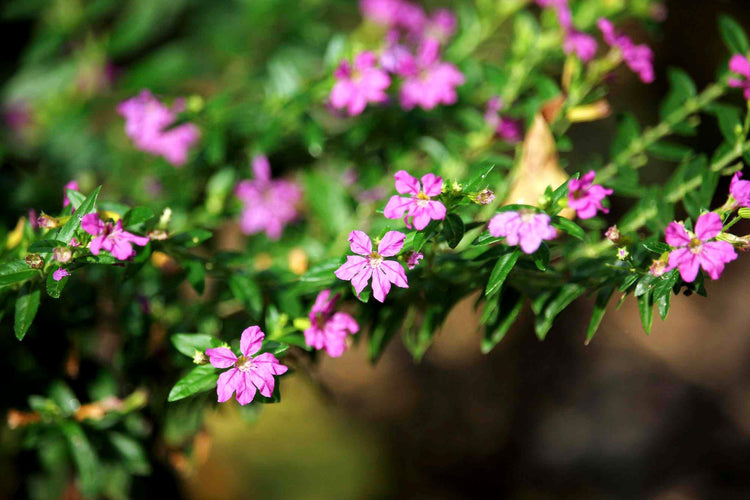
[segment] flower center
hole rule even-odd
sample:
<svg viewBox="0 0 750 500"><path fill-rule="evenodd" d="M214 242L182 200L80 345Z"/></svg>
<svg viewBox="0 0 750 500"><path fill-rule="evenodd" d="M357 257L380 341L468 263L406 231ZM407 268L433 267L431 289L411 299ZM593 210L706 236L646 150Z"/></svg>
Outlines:
<svg viewBox="0 0 750 500"><path fill-rule="evenodd" d="M371 268L377 268L380 266L383 261L383 257L378 253L374 251L368 256L368 262Z"/></svg>
<svg viewBox="0 0 750 500"><path fill-rule="evenodd" d="M522 222L524 223L528 223L532 222L536 214L532 211L528 210L521 210L520 213L520 217Z"/></svg>
<svg viewBox="0 0 750 500"><path fill-rule="evenodd" d="M238 357L238 358L234 366L239 370L243 372L249 372L252 366L252 358L242 355Z"/></svg>
<svg viewBox="0 0 750 500"><path fill-rule="evenodd" d="M430 197L426 195L423 191L421 191L416 195L417 205L421 208L423 208L427 206L430 200Z"/></svg>
<svg viewBox="0 0 750 500"><path fill-rule="evenodd" d="M323 330L326 325L328 321L328 315L319 312L316 315L314 322L316 329L321 330Z"/></svg>
<svg viewBox="0 0 750 500"><path fill-rule="evenodd" d="M700 254L702 250L702 244L703 242L697 238L693 238L690 242L688 246L689 250L694 254Z"/></svg>
<svg viewBox="0 0 750 500"><path fill-rule="evenodd" d="M584 191L582 189L578 189L571 192L571 197L572 195L573 199L578 200L584 197L585 195Z"/></svg>

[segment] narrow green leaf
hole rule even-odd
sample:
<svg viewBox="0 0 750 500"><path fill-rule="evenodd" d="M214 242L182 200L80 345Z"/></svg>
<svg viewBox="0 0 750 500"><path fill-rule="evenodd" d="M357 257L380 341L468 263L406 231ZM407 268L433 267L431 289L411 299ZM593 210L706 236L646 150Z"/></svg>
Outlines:
<svg viewBox="0 0 750 500"><path fill-rule="evenodd" d="M128 471L134 475L148 475L151 471L151 467L143 448L142 444L130 436L119 432L109 432L109 438L111 443L121 456L123 464Z"/></svg>
<svg viewBox="0 0 750 500"><path fill-rule="evenodd" d="M569 305L586 291L585 287L577 284L568 284L563 286L554 298L549 302L546 305L541 316L537 316L535 323L535 330L537 335L540 340L544 340L552 325L555 318Z"/></svg>
<svg viewBox="0 0 750 500"><path fill-rule="evenodd" d="M552 216L552 225L556 228L563 231L573 237L582 240L584 239L585 233L583 229L575 223L568 219L558 216Z"/></svg>
<svg viewBox="0 0 750 500"><path fill-rule="evenodd" d="M168 398L169 402L180 400L198 393L210 390L216 387L219 375L211 365L202 365L194 368L185 376L176 383L170 392Z"/></svg>
<svg viewBox="0 0 750 500"><path fill-rule="evenodd" d="M499 258L492 271L485 290L485 295L489 298L499 292L502 285L515 265L520 255L520 250L516 249L505 254Z"/></svg>
<svg viewBox="0 0 750 500"><path fill-rule="evenodd" d="M542 271L547 270L549 264L550 258L550 251L548 245L544 243L542 243L537 251L533 255L534 263L537 268Z"/></svg>
<svg viewBox="0 0 750 500"><path fill-rule="evenodd" d="M58 240L48 239L44 239L36 242L30 245L28 251L31 253L53 253L54 248L67 246L66 243Z"/></svg>
<svg viewBox="0 0 750 500"><path fill-rule="evenodd" d="M150 208L146 207L138 206L140 207L135 207L128 211L123 218L123 227L129 227L136 226L144 222L146 222L154 218L155 214Z"/></svg>
<svg viewBox="0 0 750 500"><path fill-rule="evenodd" d="M72 189L66 189L66 193L67 197L70 201L73 209L76 211L85 200L86 196L76 190Z"/></svg>
<svg viewBox="0 0 750 500"><path fill-rule="evenodd" d="M486 325L481 343L481 351L485 354L490 352L505 336L517 319L524 304L524 297L520 293L509 287L504 291L502 295L498 300L499 305L498 309L497 322L491 325Z"/></svg>
<svg viewBox="0 0 750 500"><path fill-rule="evenodd" d="M653 321L653 295L651 290L638 298L638 305L641 319L644 329L647 334L650 334Z"/></svg>
<svg viewBox="0 0 750 500"><path fill-rule="evenodd" d="M94 212L96 203L102 186L98 186L81 204L57 233L55 239L68 244L71 240L80 226L82 218L90 213Z"/></svg>
<svg viewBox="0 0 750 500"><path fill-rule="evenodd" d="M729 49L734 53L744 54L748 52L749 45L747 36L741 26L733 19L726 15L721 15L719 18L719 29L721 38Z"/></svg>
<svg viewBox="0 0 750 500"><path fill-rule="evenodd" d="M446 240L450 248L455 248L459 243L463 237L464 233L464 224L461 218L456 214L450 213L452 214L447 214L443 222L443 236Z"/></svg>
<svg viewBox="0 0 750 500"><path fill-rule="evenodd" d="M58 424L60 429L67 440L69 449L76 467L81 490L84 496L93 498L97 496L102 486L101 480L101 465L95 451L84 432L81 426L73 420L61 420Z"/></svg>
<svg viewBox="0 0 750 500"><path fill-rule="evenodd" d="M587 329L587 334L585 342L585 346L589 344L595 335L605 314L606 308L614 292L615 288L614 286L608 286L603 288L598 292L593 311L592 316Z"/></svg>
<svg viewBox="0 0 750 500"><path fill-rule="evenodd" d="M36 315L39 307L41 291L37 288L33 288L28 282L20 290L15 306L15 314L14 329L16 337L20 340L24 338Z"/></svg>
<svg viewBox="0 0 750 500"><path fill-rule="evenodd" d="M465 193L469 193L481 190L488 186L487 176L491 173L495 166L494 162L479 167L477 174L470 178L463 186L463 190Z"/></svg>
<svg viewBox="0 0 750 500"><path fill-rule="evenodd" d="M20 282L28 279L38 274L37 270L30 268L28 264L23 260L14 260L0 265L0 286L4 286Z"/></svg>

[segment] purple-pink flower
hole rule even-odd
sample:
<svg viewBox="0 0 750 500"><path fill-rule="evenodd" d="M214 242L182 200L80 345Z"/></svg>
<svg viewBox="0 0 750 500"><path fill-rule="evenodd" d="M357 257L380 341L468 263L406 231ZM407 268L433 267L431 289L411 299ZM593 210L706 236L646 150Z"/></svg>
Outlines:
<svg viewBox="0 0 750 500"><path fill-rule="evenodd" d="M688 232L682 223L671 222L665 230L665 238L667 243L674 248L669 255L669 265L668 270L678 268L682 279L687 282L693 282L696 278L700 267L713 279L718 279L723 271L725 264L736 259L737 255L735 249L730 243L723 241L711 241L721 233L723 226L720 216L712 212L701 214L695 225L695 233Z"/></svg>
<svg viewBox="0 0 750 500"><path fill-rule="evenodd" d="M645 83L650 83L654 80L653 57L653 53L649 47L644 44L634 44L630 38L615 31L614 26L607 18L599 18L597 24L603 35L604 41L611 47L620 50L624 61L630 68L634 72L639 75L640 79Z"/></svg>
<svg viewBox="0 0 750 500"><path fill-rule="evenodd" d="M519 142L522 138L522 129L520 120L517 120L501 116L499 113L503 106L502 99L498 96L493 96L487 103L485 114L485 122L494 129L497 136L506 141L512 143Z"/></svg>
<svg viewBox="0 0 750 500"><path fill-rule="evenodd" d="M135 251L131 245L134 244L141 246L145 246L149 241L149 237L142 237L123 230L122 221L118 220L116 224L102 221L96 213L92 213L83 217L81 221L81 227L88 233L95 237L90 241L89 248L93 255L97 255L103 250L110 252L116 258L120 260L126 260L135 255Z"/></svg>
<svg viewBox="0 0 750 500"><path fill-rule="evenodd" d="M347 261L334 272L339 279L346 281L351 281L358 296L372 278L373 297L382 303L389 292L392 284L402 288L408 288L407 278L404 269L397 261L384 259L397 255L403 247L405 235L397 231L390 231L385 234L379 244L377 251L373 251L370 238L363 231L352 231L349 235L350 248L356 255L347 257Z"/></svg>
<svg viewBox="0 0 750 500"><path fill-rule="evenodd" d="M566 33L563 46L564 52L567 54L575 53L582 62L587 62L593 59L597 51L598 45L594 37L582 32L571 29Z"/></svg>
<svg viewBox="0 0 750 500"><path fill-rule="evenodd" d="M309 315L311 326L304 331L305 341L307 345L319 350L325 348L330 357L340 357L346 349L346 338L348 334L356 334L359 330L359 326L352 316L346 313L335 310L335 304L340 295L331 296L331 290L323 290L318 295Z"/></svg>
<svg viewBox="0 0 750 500"><path fill-rule="evenodd" d="M600 185L592 184L596 174L591 170L580 179L571 179L569 182L568 206L576 211L576 215L581 219L588 219L594 217L597 211L608 213L608 209L602 205L602 200L613 193L613 189L607 189Z"/></svg>
<svg viewBox="0 0 750 500"><path fill-rule="evenodd" d="M508 245L514 246L519 245L524 253L529 254L536 252L543 240L551 240L557 237L557 231L551 224L549 215L528 210L508 211L497 214L490 220L488 229L490 234L495 237L505 237Z"/></svg>
<svg viewBox="0 0 750 500"><path fill-rule="evenodd" d="M70 276L70 274L67 270L60 268L53 272L53 280L58 282L64 278L65 277Z"/></svg>
<svg viewBox="0 0 750 500"><path fill-rule="evenodd" d="M419 263L419 261L423 259L424 255L420 252L412 252L409 256L407 260L407 266L409 270L411 270L415 268Z"/></svg>
<svg viewBox="0 0 750 500"><path fill-rule="evenodd" d="M251 162L255 179L239 181L235 189L235 194L242 202L244 206L240 219L241 230L246 234L254 234L264 231L269 239L276 240L280 238L286 225L295 219L298 215L297 206L302 196L302 191L296 183L288 180L271 180L270 163L265 155L256 155Z"/></svg>
<svg viewBox="0 0 750 500"><path fill-rule="evenodd" d="M206 350L211 365L217 368L230 368L219 376L217 384L218 402L226 402L235 394L238 402L242 405L250 403L254 398L257 392L266 397L271 397L275 386L274 375L281 375L287 372L288 368L280 363L278 359L271 353L264 353L253 357L261 348L265 335L258 326L251 326L244 330L241 336L240 346L241 356L237 356L227 347L210 348Z"/></svg>
<svg viewBox="0 0 750 500"><path fill-rule="evenodd" d="M200 139L200 131L197 126L191 123L185 123L168 129L175 121L178 113L184 111L184 100L176 99L171 109L160 102L147 90L143 90L139 95L124 101L117 108L119 114L125 118L126 133L138 149L157 155L161 155L171 164L179 167L187 162L189 149Z"/></svg>
<svg viewBox="0 0 750 500"><path fill-rule="evenodd" d="M740 54L734 54L729 62L729 71L738 77L729 78L728 83L730 87L743 89L745 99L750 100L750 62L747 57Z"/></svg>
<svg viewBox="0 0 750 500"><path fill-rule="evenodd" d="M445 218L446 212L445 206L441 202L430 199L441 194L443 179L430 173L423 176L420 181L402 169L394 175L397 192L410 195L409 197L393 195L384 208L384 216L389 219L395 219L404 218L407 228L411 229L409 218L413 219L414 227L418 230L424 229L431 220L441 220Z"/></svg>
<svg viewBox="0 0 750 500"><path fill-rule="evenodd" d="M64 190L63 192L64 196L63 203L63 207L66 207L72 203L67 196L67 190L72 190L79 191L79 185L77 181L71 180L64 186Z"/></svg>
<svg viewBox="0 0 750 500"><path fill-rule="evenodd" d="M346 109L348 114L352 116L357 115L363 112L368 103L381 103L386 101L388 97L385 91L389 86L391 82L390 78L386 72L376 66L376 57L372 52L366 51L358 54L355 58L353 69L347 61L343 61L336 70L335 75L337 80L330 94L330 101L332 106L337 109Z"/></svg>
<svg viewBox="0 0 750 500"><path fill-rule="evenodd" d="M750 208L750 181L745 180L741 180L742 174L741 172L736 172L731 181L729 190L737 205Z"/></svg>
<svg viewBox="0 0 750 500"><path fill-rule="evenodd" d="M439 60L439 45L426 39L420 46L415 60L417 69L414 74L405 76L400 89L400 102L403 109L410 110L417 106L425 110L431 110L439 104L450 105L455 104L457 100L456 88L464 83L465 78L455 65Z"/></svg>

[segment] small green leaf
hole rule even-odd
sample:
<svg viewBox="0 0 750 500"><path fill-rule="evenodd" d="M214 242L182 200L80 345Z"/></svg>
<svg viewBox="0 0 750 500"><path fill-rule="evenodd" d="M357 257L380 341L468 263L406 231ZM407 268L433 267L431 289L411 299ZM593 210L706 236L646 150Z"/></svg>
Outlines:
<svg viewBox="0 0 750 500"><path fill-rule="evenodd" d="M86 215L95 211L95 206L102 186L98 186L81 204L57 233L55 239L68 244L71 240L80 226L82 218Z"/></svg>
<svg viewBox="0 0 750 500"><path fill-rule="evenodd" d="M205 286L205 277L206 273L203 261L197 260L185 260L181 263L187 270L186 280L199 295L203 293Z"/></svg>
<svg viewBox="0 0 750 500"><path fill-rule="evenodd" d="M123 218L123 227L132 227L148 221L154 218L155 214L150 208L146 207L138 206L140 207L135 207L128 211Z"/></svg>
<svg viewBox="0 0 750 500"><path fill-rule="evenodd" d="M597 295L592 316L587 329L587 333L585 345L589 344L595 335L605 314L606 308L614 292L615 288L614 286L608 286L601 289Z"/></svg>
<svg viewBox="0 0 750 500"><path fill-rule="evenodd" d="M490 352L505 336L511 327L516 321L524 303L524 296L512 288L508 287L498 299L498 308L497 321L487 325L485 329L481 343L481 351L485 354Z"/></svg>
<svg viewBox="0 0 750 500"><path fill-rule="evenodd" d="M563 231L573 237L582 240L584 239L585 233L583 229L575 223L565 218L558 216L552 216L552 225L556 228Z"/></svg>
<svg viewBox="0 0 750 500"><path fill-rule="evenodd" d="M219 376L211 365L202 365L194 368L185 376L176 383L170 392L168 398L169 402L180 400L198 393L210 390L216 387Z"/></svg>
<svg viewBox="0 0 750 500"><path fill-rule="evenodd" d="M641 320L645 331L648 335L651 331L653 320L653 304L654 306L652 290L638 297L638 304Z"/></svg>
<svg viewBox="0 0 750 500"><path fill-rule="evenodd" d="M537 268L541 271L546 271L548 267L550 259L550 251L548 245L544 243L542 243L537 251L533 255L534 263Z"/></svg>
<svg viewBox="0 0 750 500"><path fill-rule="evenodd" d="M170 340L177 350L182 354L192 359L196 350L204 353L206 349L221 346L221 341L209 335L203 334L197 334L179 333L171 336Z"/></svg>
<svg viewBox="0 0 750 500"><path fill-rule="evenodd" d="M572 283L563 286L554 298L546 304L541 316L537 316L535 323L535 332L540 340L544 340L547 334L551 328L554 320L559 313L563 311L566 307L585 292L586 288L577 284Z"/></svg>
<svg viewBox="0 0 750 500"><path fill-rule="evenodd" d="M495 163L489 163L479 167L477 174L470 178L463 186L464 193L471 193L486 188L488 184L487 177L495 167Z"/></svg>
<svg viewBox="0 0 750 500"><path fill-rule="evenodd" d="M16 337L20 340L24 338L36 315L39 307L41 291L37 288L33 288L28 282L20 290L15 306L15 315L14 328Z"/></svg>
<svg viewBox="0 0 750 500"><path fill-rule="evenodd" d="M44 239L36 242L30 245L28 251L31 253L53 253L54 248L67 246L66 243L58 240Z"/></svg>
<svg viewBox="0 0 750 500"><path fill-rule="evenodd" d="M70 201L73 209L76 211L85 200L86 196L76 190L72 189L66 189L66 193L67 197Z"/></svg>
<svg viewBox="0 0 750 500"><path fill-rule="evenodd" d="M59 281L55 281L53 276L54 272L60 267L55 266L50 269L46 279L46 290L49 296L53 298L59 298L70 276L65 276L61 279Z"/></svg>
<svg viewBox="0 0 750 500"><path fill-rule="evenodd" d="M485 295L489 298L499 292L502 285L515 265L520 255L520 250L516 249L505 254L499 258L492 271L485 290Z"/></svg>
<svg viewBox="0 0 750 500"><path fill-rule="evenodd" d="M721 15L719 18L719 27L720 35L727 47L734 53L744 54L748 52L749 45L747 36L741 26L733 19L726 15Z"/></svg>
<svg viewBox="0 0 750 500"><path fill-rule="evenodd" d="M14 260L0 265L0 286L4 286L24 281L38 274L37 270L30 268L28 264L23 260Z"/></svg>
<svg viewBox="0 0 750 500"><path fill-rule="evenodd" d="M460 217L456 214L451 213L447 215L443 223L443 236L446 240L450 248L455 248L459 243L463 237L464 233L464 224Z"/></svg>

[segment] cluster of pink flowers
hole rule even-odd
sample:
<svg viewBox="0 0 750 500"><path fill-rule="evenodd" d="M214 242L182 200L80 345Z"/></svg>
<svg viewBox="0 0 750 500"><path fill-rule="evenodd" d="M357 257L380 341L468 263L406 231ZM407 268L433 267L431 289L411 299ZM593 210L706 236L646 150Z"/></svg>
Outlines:
<svg viewBox="0 0 750 500"><path fill-rule="evenodd" d="M423 176L420 181L401 169L394 175L396 191L411 196L405 197L395 195L391 197L384 209L384 216L389 219L398 219L403 217L407 228L411 229L410 219L413 220L414 228L421 230L425 228L431 220L444 220L446 213L446 208L441 202L431 199L440 195L443 183L442 178L431 173Z"/></svg>
<svg viewBox="0 0 750 500"><path fill-rule="evenodd" d="M261 349L265 335L258 326L250 326L242 332L240 343L241 356L236 356L228 347L222 347L207 349L206 353L212 366L216 368L230 368L219 376L217 384L218 402L226 402L235 394L240 405L246 405L253 400L257 392L266 397L271 397L275 387L275 375L282 375L288 371L288 367L282 365L272 353L255 354Z"/></svg>
<svg viewBox="0 0 750 500"><path fill-rule="evenodd" d="M506 141L512 143L518 143L522 138L522 133L521 121L502 116L499 113L503 107L502 99L498 96L493 96L487 103L484 119L487 124L494 129L497 136Z"/></svg>
<svg viewBox="0 0 750 500"><path fill-rule="evenodd" d="M94 237L89 244L89 248L92 254L97 255L103 250L110 253L119 260L127 260L136 255L132 245L144 246L149 242L149 238L135 235L123 229L122 221L118 220L114 225L112 222L105 222L101 220L98 214L92 213L83 217L81 221L81 228Z"/></svg>
<svg viewBox="0 0 750 500"><path fill-rule="evenodd" d="M429 17L420 6L404 0L361 0L360 5L364 16L375 23L383 25L388 31L379 57L367 50L355 56L353 67L346 61L342 62L335 72L336 82L330 94L330 103L334 108L346 110L349 115L359 115L369 103L378 104L388 101L387 90L395 78L400 80L399 101L403 109L408 110L418 107L429 110L441 104L452 105L457 101L456 88L464 83L464 76L455 65L442 60L440 54L441 48L455 32L456 20L450 11L441 9Z"/></svg>
<svg viewBox="0 0 750 500"><path fill-rule="evenodd" d="M183 112L185 107L183 98L175 100L171 109L158 100L147 90L143 90L140 94L120 103L117 109L119 114L125 118L125 127L126 133L138 149L153 154L162 156L171 164L178 167L187 163L189 150L200 139L200 131L197 126L191 123L186 123L170 128L174 123L178 113Z"/></svg>
<svg viewBox="0 0 750 500"><path fill-rule="evenodd" d="M746 56L739 54L734 54L729 62L729 70L734 76L728 79L728 83L730 87L743 89L744 98L750 101L750 62Z"/></svg>
<svg viewBox="0 0 750 500"><path fill-rule="evenodd" d="M604 41L611 47L620 51L625 62L632 71L639 75L640 79L645 83L650 83L654 81L653 56L652 50L646 44L634 44L630 38L615 31L614 26L611 21L605 18L599 18L597 24L602 33Z"/></svg>
<svg viewBox="0 0 750 500"><path fill-rule="evenodd" d="M536 252L543 241L557 238L557 231L551 224L550 216L543 213L537 213L531 210L521 210L519 211L507 211L496 215L490 220L488 228L491 235L495 237L504 237L508 245L514 246L519 245L524 253L529 254Z"/></svg>
<svg viewBox="0 0 750 500"><path fill-rule="evenodd" d="M701 214L695 225L695 232L689 232L682 223L671 222L665 231L666 242L674 248L669 255L668 267L665 272L678 267L682 279L687 282L693 282L696 278L701 267L714 280L718 279L723 271L725 264L736 259L737 255L733 246L725 241L715 241L714 239L722 232L723 226L720 216L712 212Z"/></svg>
<svg viewBox="0 0 750 500"><path fill-rule="evenodd" d="M571 179L568 184L569 191L568 196L568 206L574 210L580 219L588 219L594 217L598 210L606 214L610 211L601 204L605 198L613 193L613 189L607 189L600 185L592 184L596 174L592 169L580 179Z"/></svg>
<svg viewBox="0 0 750 500"><path fill-rule="evenodd" d="M335 305L340 295L331 296L331 290L323 290L318 295L309 315L311 326L304 331L305 341L307 345L316 349L325 349L330 357L340 357L346 349L346 339L348 334L356 334L359 330L359 326L352 316L346 313L335 310Z"/></svg>
<svg viewBox="0 0 750 500"><path fill-rule="evenodd" d="M296 183L288 180L271 179L270 163L265 155L257 155L252 160L252 168L255 179L239 181L235 189L235 194L242 202L244 206L240 219L241 230L246 234L255 234L261 232L265 232L269 239L275 240L281 237L284 227L298 216L297 206L302 197L302 190Z"/></svg>
<svg viewBox="0 0 750 500"><path fill-rule="evenodd" d="M551 8L555 10L559 22L565 34L563 49L566 54L575 53L582 61L587 62L593 59L597 51L598 45L596 41L592 36L580 31L576 30L573 25L573 19L571 10L567 0L537 0L537 4L544 8Z"/></svg>

